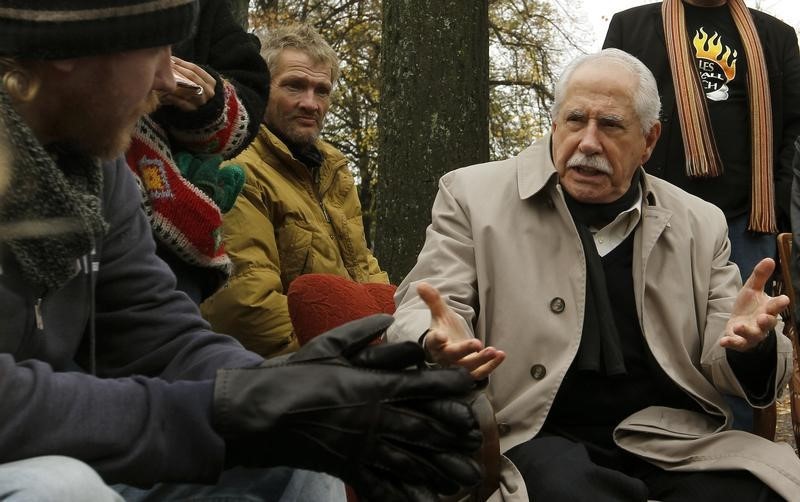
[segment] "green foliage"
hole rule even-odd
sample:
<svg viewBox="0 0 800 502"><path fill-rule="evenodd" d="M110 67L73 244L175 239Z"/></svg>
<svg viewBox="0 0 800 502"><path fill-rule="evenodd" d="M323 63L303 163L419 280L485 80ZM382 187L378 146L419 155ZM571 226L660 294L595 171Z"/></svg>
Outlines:
<svg viewBox="0 0 800 502"><path fill-rule="evenodd" d="M537 0L491 0L489 4L490 46L490 136L491 155L494 159L505 158L515 154L528 145L532 139L544 133L550 125L548 112L552 97L553 84L558 76L554 74L558 56L563 53L568 40L557 27L565 23L549 1Z"/></svg>

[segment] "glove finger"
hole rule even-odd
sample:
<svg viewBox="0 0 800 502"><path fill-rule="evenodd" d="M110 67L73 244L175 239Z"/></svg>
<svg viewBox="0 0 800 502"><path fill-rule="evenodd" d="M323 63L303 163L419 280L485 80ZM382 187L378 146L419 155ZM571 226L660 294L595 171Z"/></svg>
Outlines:
<svg viewBox="0 0 800 502"><path fill-rule="evenodd" d="M377 314L349 322L319 335L313 339L290 357L289 361L295 362L343 356L348 358L367 346L370 342L378 337L395 320L391 316L384 314Z"/></svg>
<svg viewBox="0 0 800 502"><path fill-rule="evenodd" d="M406 482L397 478L390 472L375 471L371 469L365 468L358 471L359 479L351 484L358 495L360 501L363 497L366 502L437 502L438 498L433 490L424 484Z"/></svg>
<svg viewBox="0 0 800 502"><path fill-rule="evenodd" d="M398 371L423 363L425 356L424 351L418 343L408 341L404 342L391 344L381 344L367 347L354 355L350 360L353 365L368 368L385 370L390 371Z"/></svg>
<svg viewBox="0 0 800 502"><path fill-rule="evenodd" d="M386 382L387 388L391 388L391 394L386 397L385 401L393 401L446 398L454 398L466 396L474 389L474 382L466 370L459 367L452 368L416 370L412 371L405 371L394 374L391 382ZM388 377L392 374L388 373L384 376Z"/></svg>
<svg viewBox="0 0 800 502"><path fill-rule="evenodd" d="M481 445L482 437L478 429L466 434L456 434L443 428L426 417L410 410L395 410L395 413L387 415L384 423L378 424L376 440L366 462L396 475L405 481L425 484L434 487L438 493L454 494L463 486L473 486L481 479L481 472L472 457Z"/></svg>
<svg viewBox="0 0 800 502"><path fill-rule="evenodd" d="M449 495L456 494L463 486L472 487L481 481L481 471L475 460L468 455L449 452L439 453L432 453L423 448L418 450L408 447L408 443L401 443L390 441L380 441L373 452L374 460L370 462L374 469L382 471L388 476L393 476L409 484L427 486L432 488L438 493Z"/></svg>
<svg viewBox="0 0 800 502"><path fill-rule="evenodd" d="M431 400L409 401L404 402L403 406L407 408L412 409L424 414L441 423L444 429L462 437L467 436L474 431L479 433L480 425L470 404L459 400L451 400L444 399L440 400ZM472 445L476 450L480 445L480 437L477 445ZM468 449L471 445L465 445Z"/></svg>
<svg viewBox="0 0 800 502"><path fill-rule="evenodd" d="M431 462L435 464L447 479L451 480L457 485L450 491L441 490L438 492L447 495L452 495L458 492L462 488L471 488L476 486L482 481L482 470L476 461L470 456L448 453L433 455Z"/></svg>
<svg viewBox="0 0 800 502"><path fill-rule="evenodd" d="M379 440L392 444L396 448L400 448L424 457L432 454L445 453L462 453L466 455L472 455L479 449L482 442L482 435L475 420L470 417L472 428L456 427L450 427L435 419L425 414L412 409L393 406L384 410L374 427L374 431Z"/></svg>
<svg viewBox="0 0 800 502"><path fill-rule="evenodd" d="M191 176L192 161L195 159L193 155L185 151L180 151L173 154L173 159L181 174L185 177Z"/></svg>
<svg viewBox="0 0 800 502"><path fill-rule="evenodd" d="M242 167L236 164L230 164L219 168L217 176L217 187L216 196L214 200L222 213L226 213L232 209L238 195L242 191L245 180L245 175Z"/></svg>
<svg viewBox="0 0 800 502"><path fill-rule="evenodd" d="M425 485L402 483L397 483L397 484L404 494L404 501L427 502L437 502L439 499L435 492Z"/></svg>
<svg viewBox="0 0 800 502"><path fill-rule="evenodd" d="M410 501L421 502L437 502L438 498L430 489L423 485L410 485L399 480L390 475L383 474L379 475L371 470L365 468L358 471L353 479L347 481L357 493L359 500L366 502L406 502Z"/></svg>

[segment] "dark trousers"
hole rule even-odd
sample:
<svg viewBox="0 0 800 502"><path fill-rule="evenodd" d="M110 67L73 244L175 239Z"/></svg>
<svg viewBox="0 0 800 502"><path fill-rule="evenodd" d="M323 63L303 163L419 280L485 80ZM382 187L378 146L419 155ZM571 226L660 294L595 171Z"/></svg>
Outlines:
<svg viewBox="0 0 800 502"><path fill-rule="evenodd" d="M542 500L552 502L644 502L651 499L667 502L691 502L723 500L727 502L756 502L779 501L784 500L757 478L746 471L671 472L662 470L620 450L611 455L592 455L584 445L558 436L546 436L532 439L513 448L504 454L515 464L524 479L530 500Z"/></svg>

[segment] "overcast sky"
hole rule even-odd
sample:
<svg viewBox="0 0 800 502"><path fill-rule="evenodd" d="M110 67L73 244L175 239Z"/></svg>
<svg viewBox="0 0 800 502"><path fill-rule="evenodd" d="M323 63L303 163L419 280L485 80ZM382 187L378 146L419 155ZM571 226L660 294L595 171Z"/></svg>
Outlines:
<svg viewBox="0 0 800 502"><path fill-rule="evenodd" d="M586 26L588 38L592 40L593 45L586 47L587 51L594 51L600 49L611 17L615 12L639 5L654 3L653 0L582 0L582 9L574 9L575 0L551 0L566 13L573 16L580 26ZM747 5L751 7L757 7L761 10L781 19L792 26L797 30L800 25L800 0L745 0Z"/></svg>

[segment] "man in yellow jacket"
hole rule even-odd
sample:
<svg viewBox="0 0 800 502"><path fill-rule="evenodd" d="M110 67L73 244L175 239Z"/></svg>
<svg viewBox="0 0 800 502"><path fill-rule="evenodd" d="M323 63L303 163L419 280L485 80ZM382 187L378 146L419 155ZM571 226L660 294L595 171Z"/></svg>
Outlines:
<svg viewBox="0 0 800 502"><path fill-rule="evenodd" d="M360 202L344 154L318 138L330 103L330 95L339 73L338 56L313 28L303 24L272 29L262 44L262 53L272 76L268 106L258 135L250 147L232 161L244 167L247 181L233 209L225 215L223 229L224 243L234 265L234 272L228 283L202 305L203 314L216 330L236 336L247 348L267 357L296 350L298 345L289 315L285 293L292 280L304 273L332 273L360 282L388 282L388 275L382 271L366 244Z"/></svg>

